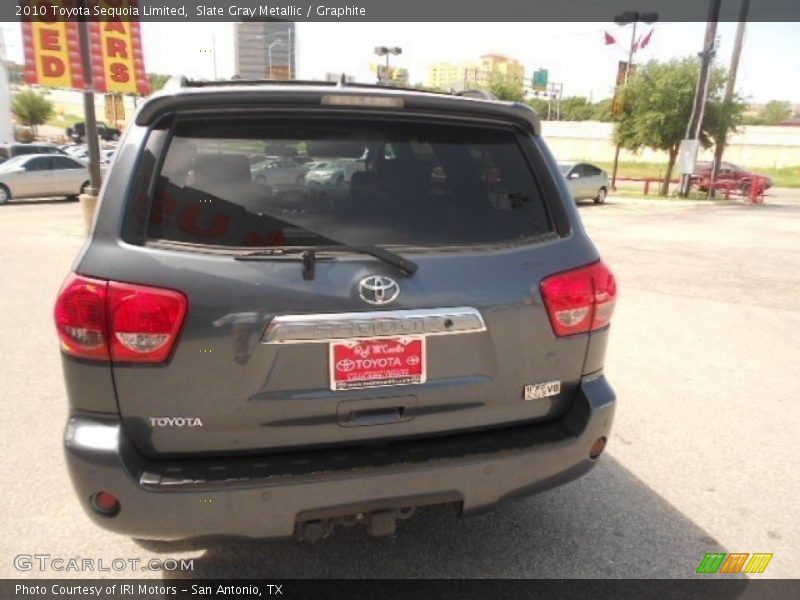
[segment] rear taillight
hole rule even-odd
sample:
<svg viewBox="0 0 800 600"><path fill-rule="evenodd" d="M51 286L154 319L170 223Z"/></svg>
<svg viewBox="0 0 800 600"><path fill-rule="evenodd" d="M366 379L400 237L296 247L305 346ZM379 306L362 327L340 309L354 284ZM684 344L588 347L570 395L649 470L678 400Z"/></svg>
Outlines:
<svg viewBox="0 0 800 600"><path fill-rule="evenodd" d="M186 312L187 302L185 296L179 292L160 288L91 279L73 274L67 278L56 301L55 314L56 324L63 351L76 357L124 362L159 363L167 359L177 338Z"/></svg>
<svg viewBox="0 0 800 600"><path fill-rule="evenodd" d="M55 307L55 321L62 348L68 354L79 357L105 360L109 358L106 336L106 310L107 282L78 276L70 273L60 290Z"/></svg>
<svg viewBox="0 0 800 600"><path fill-rule="evenodd" d="M168 356L181 327L186 310L186 299L184 295L176 291L115 282L110 282L108 288L108 316L111 358L115 361L134 362L163 362Z"/></svg>
<svg viewBox="0 0 800 600"><path fill-rule="evenodd" d="M554 331L557 336L567 336L601 328L609 324L614 308L617 293L614 276L602 260L587 266L546 277L541 283L541 292Z"/></svg>

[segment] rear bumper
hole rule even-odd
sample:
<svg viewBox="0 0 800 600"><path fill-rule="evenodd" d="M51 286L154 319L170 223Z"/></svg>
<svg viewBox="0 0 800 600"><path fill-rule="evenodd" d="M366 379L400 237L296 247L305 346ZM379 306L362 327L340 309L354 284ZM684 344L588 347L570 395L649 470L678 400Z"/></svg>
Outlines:
<svg viewBox="0 0 800 600"><path fill-rule="evenodd" d="M506 498L538 492L574 480L595 465L588 455L596 439L610 434L615 404L614 392L602 375L583 380L572 408L560 421L390 445L387 451L365 453L376 459L368 467L357 463L365 454L350 456L340 468L333 464L341 451L315 451L281 464L300 467L294 474L283 471L258 475L257 470L272 462L273 457L150 462L132 446L117 420L105 420L77 414L70 417L65 434L66 458L73 484L83 508L98 526L133 537L167 540L214 536L276 538L293 536L299 521L453 501L467 514L488 509ZM101 489L117 496L122 508L115 517L100 516L90 508L90 497ZM321 454L326 457L319 467L308 468Z"/></svg>

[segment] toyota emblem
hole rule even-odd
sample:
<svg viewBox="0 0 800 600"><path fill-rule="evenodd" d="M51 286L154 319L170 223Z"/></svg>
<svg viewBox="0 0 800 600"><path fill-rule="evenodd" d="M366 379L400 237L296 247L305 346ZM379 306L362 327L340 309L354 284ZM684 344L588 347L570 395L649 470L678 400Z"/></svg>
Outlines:
<svg viewBox="0 0 800 600"><path fill-rule="evenodd" d="M398 283L390 277L374 275L364 278L359 282L358 287L360 298L368 304L377 305L382 305L390 303L398 297L400 290Z"/></svg>

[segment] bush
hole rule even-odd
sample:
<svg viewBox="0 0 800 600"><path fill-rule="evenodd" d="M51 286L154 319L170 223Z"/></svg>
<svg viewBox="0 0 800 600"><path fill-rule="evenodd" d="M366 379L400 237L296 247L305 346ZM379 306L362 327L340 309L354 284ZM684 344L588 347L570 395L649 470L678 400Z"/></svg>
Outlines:
<svg viewBox="0 0 800 600"><path fill-rule="evenodd" d="M32 128L33 134L35 137L37 126L43 124L49 119L53 112L53 104L47 99L39 95L32 90L24 90L19 92L12 98L11 107L13 113L21 124L26 125Z"/></svg>

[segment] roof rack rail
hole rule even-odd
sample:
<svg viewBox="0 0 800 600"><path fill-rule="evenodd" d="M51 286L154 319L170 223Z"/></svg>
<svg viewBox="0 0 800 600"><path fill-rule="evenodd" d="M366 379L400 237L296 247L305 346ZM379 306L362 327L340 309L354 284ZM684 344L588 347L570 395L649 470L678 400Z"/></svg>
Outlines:
<svg viewBox="0 0 800 600"><path fill-rule="evenodd" d="M344 73L337 81L313 80L282 80L233 78L228 80L191 80L181 75L177 75L170 78L164 87L168 89L187 88L197 88L223 86L262 86L266 85L285 86L316 86L349 88L380 89L427 93L445 95L455 95L451 92L406 86L400 86L354 82L347 82Z"/></svg>

